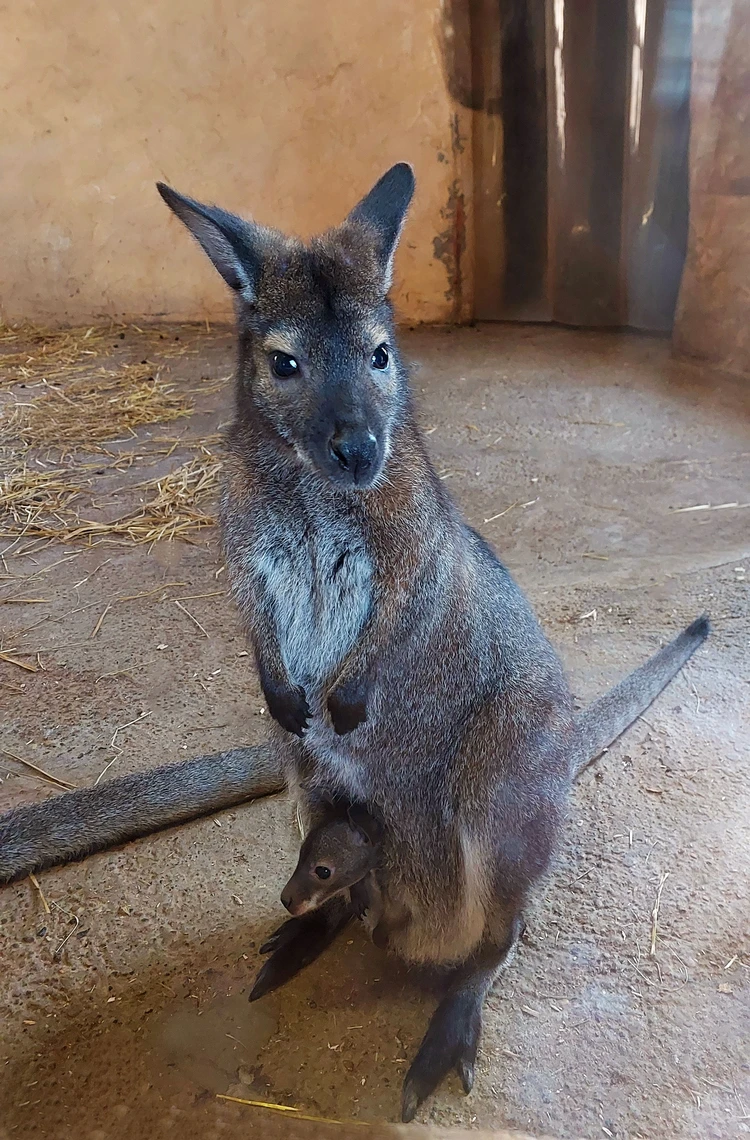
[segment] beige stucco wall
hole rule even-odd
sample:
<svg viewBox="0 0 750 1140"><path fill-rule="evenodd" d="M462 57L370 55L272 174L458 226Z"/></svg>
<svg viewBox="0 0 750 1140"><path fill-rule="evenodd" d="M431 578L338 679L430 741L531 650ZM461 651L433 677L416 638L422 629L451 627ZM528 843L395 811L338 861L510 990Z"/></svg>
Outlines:
<svg viewBox="0 0 750 1140"><path fill-rule="evenodd" d="M464 220L456 215L456 186L464 190L467 149L455 136L456 109L446 91L439 46L440 0L318 0L192 0L113 0L105 5L84 0L15 0L0 7L0 206L3 236L0 319L72 324L104 317L222 318L231 310L221 281L161 202L152 183L161 178L186 193L256 217L260 221L306 235L338 221L387 166L405 158L416 167L418 191L398 261L396 298L402 316L412 321L438 321L456 317L453 256Z"/></svg>
<svg viewBox="0 0 750 1140"><path fill-rule="evenodd" d="M750 90L750 0L695 0L693 11L693 57L690 155L691 177L690 227L688 249L675 323L674 338L675 352L745 376L750 375L750 132L747 97Z"/></svg>

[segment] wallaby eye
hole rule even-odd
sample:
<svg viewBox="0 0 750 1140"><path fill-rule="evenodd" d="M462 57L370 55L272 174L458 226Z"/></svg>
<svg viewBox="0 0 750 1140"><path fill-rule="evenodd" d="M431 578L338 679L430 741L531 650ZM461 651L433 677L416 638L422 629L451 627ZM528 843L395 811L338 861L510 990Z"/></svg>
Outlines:
<svg viewBox="0 0 750 1140"><path fill-rule="evenodd" d="M385 344L381 344L374 351L371 358L371 364L373 368L380 370L387 368L389 361L389 356L387 347Z"/></svg>
<svg viewBox="0 0 750 1140"><path fill-rule="evenodd" d="M315 867L315 873L318 878L322 880L326 880L330 878L331 874L331 871L329 867L322 865Z"/></svg>
<svg viewBox="0 0 750 1140"><path fill-rule="evenodd" d="M278 351L272 353L270 357L271 368L277 378L284 379L288 379L295 375L299 372L299 366L295 358L288 354Z"/></svg>

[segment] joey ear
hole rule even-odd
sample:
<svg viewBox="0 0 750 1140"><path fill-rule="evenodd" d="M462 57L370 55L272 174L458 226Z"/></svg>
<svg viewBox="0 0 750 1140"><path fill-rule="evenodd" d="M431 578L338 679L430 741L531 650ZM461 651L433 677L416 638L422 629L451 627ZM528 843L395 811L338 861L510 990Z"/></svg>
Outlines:
<svg viewBox="0 0 750 1140"><path fill-rule="evenodd" d="M173 212L188 228L228 285L251 303L254 299L260 262L259 249L259 228L220 208L206 205L180 194L164 183L157 182L157 188L163 200Z"/></svg>
<svg viewBox="0 0 750 1140"><path fill-rule="evenodd" d="M347 220L364 226L374 238L376 252L382 273L384 290L387 291L391 284L393 260L396 248L415 187L415 179L412 167L407 163L401 162L389 169L349 214Z"/></svg>
<svg viewBox="0 0 750 1140"><path fill-rule="evenodd" d="M355 841L364 846L369 845L376 845L382 837L382 827L364 807L353 805L348 808L347 814L349 822L355 837Z"/></svg>

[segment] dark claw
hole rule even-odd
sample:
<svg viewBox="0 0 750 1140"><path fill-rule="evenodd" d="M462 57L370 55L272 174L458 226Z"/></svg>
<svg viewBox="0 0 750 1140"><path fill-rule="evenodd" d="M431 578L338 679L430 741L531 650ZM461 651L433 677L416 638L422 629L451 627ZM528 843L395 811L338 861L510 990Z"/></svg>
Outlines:
<svg viewBox="0 0 750 1140"><path fill-rule="evenodd" d="M289 940L274 950L259 972L249 996L249 1001L253 1002L282 986L304 968L315 960L330 940L322 941L316 931L302 931L298 941Z"/></svg>
<svg viewBox="0 0 750 1140"><path fill-rule="evenodd" d="M301 738L310 722L311 712L303 690L295 687L291 687L284 689L264 692L271 716L287 731Z"/></svg>
<svg viewBox="0 0 750 1140"><path fill-rule="evenodd" d="M292 968L291 964L277 960L276 956L272 955L266 962L259 972L249 996L249 1001L254 1002L277 989L293 977L304 964L296 965Z"/></svg>
<svg viewBox="0 0 750 1140"><path fill-rule="evenodd" d="M457 1065L457 1071L462 1084L463 1090L467 1096L472 1091L475 1078L475 1067L474 1063L462 1058Z"/></svg>
<svg viewBox="0 0 750 1140"><path fill-rule="evenodd" d="M401 1118L403 1123L407 1124L413 1121L420 1104L420 1100L415 1089L405 1083L403 1091L402 1104L402 1111Z"/></svg>
<svg viewBox="0 0 750 1140"><path fill-rule="evenodd" d="M356 883L350 889L350 895L352 910L355 917L362 919L368 913L369 905L369 895L366 887L361 883Z"/></svg>
<svg viewBox="0 0 750 1140"><path fill-rule="evenodd" d="M273 932L260 948L260 954L267 954L289 944L293 939L301 926L301 920L297 918L292 918L283 923L277 930Z"/></svg>
<svg viewBox="0 0 750 1140"><path fill-rule="evenodd" d="M265 697L270 715L287 731L301 737L308 725L311 718L311 714L303 688L288 684L288 679L284 674L280 677L268 667L261 654L256 657L262 691Z"/></svg>

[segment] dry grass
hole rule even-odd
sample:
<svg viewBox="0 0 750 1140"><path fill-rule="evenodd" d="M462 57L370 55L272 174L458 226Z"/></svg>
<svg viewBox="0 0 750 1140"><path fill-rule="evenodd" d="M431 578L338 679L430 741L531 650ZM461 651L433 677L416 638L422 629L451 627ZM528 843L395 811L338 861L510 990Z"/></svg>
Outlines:
<svg viewBox="0 0 750 1140"><path fill-rule="evenodd" d="M0 535L18 540L95 543L120 539L140 543L193 535L215 521L208 503L215 493L220 465L207 440L200 442L181 439L144 441L146 455L109 453L104 445L136 438L136 429L148 424L167 423L193 414L192 395L214 393L224 386L228 377L202 382L194 393L165 382L146 351L152 348L157 359L193 355L201 351L193 327L185 337L171 329L126 327L54 330L0 326L0 388L24 382L32 391L9 393L0 425ZM122 470L148 456L171 455L176 447L199 447L198 454L165 476L111 492L96 476L110 469ZM102 452L110 458L98 463L75 458L79 452ZM120 345L130 358L137 351L139 364L117 358ZM134 493L143 501L133 509L120 513L132 504ZM46 465L33 456L47 453ZM172 443L166 451L158 444Z"/></svg>
<svg viewBox="0 0 750 1140"><path fill-rule="evenodd" d="M29 521L41 512L51 514L69 510L74 499L81 497L83 487L91 481L84 478L87 467L71 471L61 469L49 470L34 470L25 465L10 470L0 482L0 519L12 518L17 524L24 518Z"/></svg>
<svg viewBox="0 0 750 1140"><path fill-rule="evenodd" d="M84 469L72 472L61 469L43 472L26 469L11 472L0 484L0 536L18 539L23 538L65 542L80 541L90 545L103 540L121 538L137 543L148 543L178 537L187 537L214 524L214 516L206 508L215 495L221 463L213 454L206 452L184 463L168 475L139 484L137 489L150 496L135 509L110 520L81 517L79 501L85 489ZM132 487L122 493L133 492Z"/></svg>
<svg viewBox="0 0 750 1140"><path fill-rule="evenodd" d="M118 325L61 329L47 329L31 325L13 326L0 325L0 389L21 383L56 382L84 373L96 358L107 357L122 339L122 347L132 347L135 338L140 355L157 354L164 358L196 354L195 339L202 333L191 326L184 326L190 335L188 341L176 339L173 330L154 326L143 329L137 326Z"/></svg>
<svg viewBox="0 0 750 1140"><path fill-rule="evenodd" d="M111 335L111 331L94 328L85 328L62 330L48 330L27 325L19 327L0 326L0 387L36 381L44 377L48 380L56 380L84 367L101 352L102 342Z"/></svg>
<svg viewBox="0 0 750 1140"><path fill-rule="evenodd" d="M192 402L176 392L173 385L163 383L152 364L123 365L116 373L101 369L94 375L72 379L60 386L47 385L40 395L12 407L0 432L0 441L14 446L19 443L28 448L55 448L64 453L76 446L96 447L99 443L134 435L136 428L147 424L168 422L192 413Z"/></svg>

